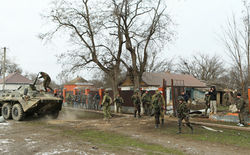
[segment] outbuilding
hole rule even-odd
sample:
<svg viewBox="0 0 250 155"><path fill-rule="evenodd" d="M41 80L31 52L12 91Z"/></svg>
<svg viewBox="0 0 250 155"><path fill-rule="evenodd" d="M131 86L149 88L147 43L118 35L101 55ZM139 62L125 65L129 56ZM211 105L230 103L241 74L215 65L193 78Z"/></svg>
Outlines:
<svg viewBox="0 0 250 155"><path fill-rule="evenodd" d="M5 90L15 90L19 88L21 86L28 85L34 83L31 80L18 73L12 73L8 75L5 79ZM3 90L3 86L4 82L3 79L0 79L0 90Z"/></svg>

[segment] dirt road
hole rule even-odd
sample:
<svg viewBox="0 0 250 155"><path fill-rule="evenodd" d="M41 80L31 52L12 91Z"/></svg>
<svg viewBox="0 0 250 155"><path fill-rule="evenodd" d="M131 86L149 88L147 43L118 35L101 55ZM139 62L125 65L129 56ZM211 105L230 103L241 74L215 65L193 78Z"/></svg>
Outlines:
<svg viewBox="0 0 250 155"><path fill-rule="evenodd" d="M239 147L236 145L228 145L206 141L192 139L192 138L197 138L198 134L191 135L188 129L184 128L184 135L175 135L177 128L176 122L170 121L166 121L165 125L159 129L154 129L153 117L134 118L128 115L121 117L116 116L109 121L104 121L99 114L84 112L80 110L77 111L69 109L63 111L57 120L43 119L31 119L20 122L13 121L11 120L0 124L0 154L10 154L27 155L31 154L40 155L65 154L146 154L165 154L164 149L180 150L183 153L176 152L176 154L245 154L249 153L250 149L249 147ZM111 136L105 139L101 139L92 135L83 134L88 131L97 131L95 134L101 133L106 134ZM118 137L121 135L126 137L121 137L126 140L114 143L107 141L111 138ZM163 148L163 152L158 152L153 149L156 148ZM202 131L199 126L194 126L197 131ZM152 145L156 146L148 152L150 148L146 148ZM136 146L131 145L133 140ZM125 146L112 146L115 145L119 145L121 144ZM136 143L138 140L139 144Z"/></svg>

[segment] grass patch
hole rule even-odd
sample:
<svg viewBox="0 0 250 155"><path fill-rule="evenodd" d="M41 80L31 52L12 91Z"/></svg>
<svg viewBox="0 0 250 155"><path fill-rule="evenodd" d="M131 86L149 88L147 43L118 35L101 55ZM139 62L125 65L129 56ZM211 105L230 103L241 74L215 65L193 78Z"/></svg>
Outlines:
<svg viewBox="0 0 250 155"><path fill-rule="evenodd" d="M140 141L127 136L122 135L115 133L107 132L96 130L91 130L86 130L77 131L71 130L65 130L63 134L67 136L74 136L79 138L85 141L88 141L94 144L103 146L105 148L111 149L115 151L119 151L122 150L127 152L127 150L134 150L137 152L139 151L150 155L153 154L177 154L179 155L184 154L180 151L163 147L163 146L155 144L151 144Z"/></svg>
<svg viewBox="0 0 250 155"><path fill-rule="evenodd" d="M200 126L195 125L194 128L194 134L191 134L190 129L187 127L182 127L183 134L177 135L176 136L177 129L178 131L178 126L172 122L171 121L171 125L169 124L166 130L161 130L161 133L165 135L171 135L176 137L177 138L184 138L184 140L192 140L205 142L209 142L227 145L231 145L244 148L249 148L250 144L250 132L246 131L242 131L234 130L220 128L210 127L217 130L221 130L224 132L218 132L210 131L205 129Z"/></svg>
<svg viewBox="0 0 250 155"><path fill-rule="evenodd" d="M217 112L229 112L229 106L225 106L219 105L217 107Z"/></svg>

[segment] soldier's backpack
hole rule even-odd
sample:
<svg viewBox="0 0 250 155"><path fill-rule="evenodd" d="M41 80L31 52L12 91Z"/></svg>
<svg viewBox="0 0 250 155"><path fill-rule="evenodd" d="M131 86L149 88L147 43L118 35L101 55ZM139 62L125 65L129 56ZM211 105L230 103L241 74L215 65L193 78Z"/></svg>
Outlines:
<svg viewBox="0 0 250 155"><path fill-rule="evenodd" d="M160 111L160 107L161 109L160 104L160 96L159 95L155 96L155 97L153 101L153 106L155 111Z"/></svg>
<svg viewBox="0 0 250 155"><path fill-rule="evenodd" d="M104 106L108 106L110 103L110 97L108 96L105 97Z"/></svg>

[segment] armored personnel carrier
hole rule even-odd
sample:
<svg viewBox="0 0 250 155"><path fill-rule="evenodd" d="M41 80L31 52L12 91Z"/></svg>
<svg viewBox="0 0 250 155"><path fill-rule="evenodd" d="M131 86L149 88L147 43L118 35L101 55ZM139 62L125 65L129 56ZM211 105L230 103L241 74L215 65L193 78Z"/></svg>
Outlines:
<svg viewBox="0 0 250 155"><path fill-rule="evenodd" d="M42 91L38 91L35 86L37 79L36 79L34 83L35 84L31 84L28 86L22 86L20 87L16 90L7 91L7 90L0 92L0 108L2 116L6 119L13 119L17 121L19 121L23 120L26 116L35 114L39 116L48 115L55 119L56 118L57 118L62 107L62 99L57 97L50 93Z"/></svg>

